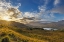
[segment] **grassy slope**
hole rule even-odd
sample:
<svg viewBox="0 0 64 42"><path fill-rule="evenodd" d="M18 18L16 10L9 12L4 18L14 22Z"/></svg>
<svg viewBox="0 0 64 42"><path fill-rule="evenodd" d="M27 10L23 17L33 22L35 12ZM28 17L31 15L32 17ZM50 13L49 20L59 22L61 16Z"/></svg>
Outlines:
<svg viewBox="0 0 64 42"><path fill-rule="evenodd" d="M0 42L3 42L1 41L5 38L8 38L10 42L48 42L46 41L37 39L26 36L17 32L15 32L15 31L8 28L0 28Z"/></svg>
<svg viewBox="0 0 64 42"><path fill-rule="evenodd" d="M27 36L28 37L34 38L35 39L47 41L52 42L64 42L64 32L58 31L46 31L39 29L41 30L37 29L31 29L33 30L24 28L18 28L20 29L15 29L15 31L20 33L23 35ZM13 29L12 28L12 30L13 30ZM19 30L20 31L18 31L18 30Z"/></svg>
<svg viewBox="0 0 64 42"><path fill-rule="evenodd" d="M23 28L19 28L15 26L16 27L12 26L14 27L10 26L9 26L5 24L6 25L0 25L0 42L4 39L6 39L6 38L11 42L64 42L64 30L61 31L63 32L59 31L45 31L41 29L37 29ZM3 22L3 24L4 24L4 23Z"/></svg>

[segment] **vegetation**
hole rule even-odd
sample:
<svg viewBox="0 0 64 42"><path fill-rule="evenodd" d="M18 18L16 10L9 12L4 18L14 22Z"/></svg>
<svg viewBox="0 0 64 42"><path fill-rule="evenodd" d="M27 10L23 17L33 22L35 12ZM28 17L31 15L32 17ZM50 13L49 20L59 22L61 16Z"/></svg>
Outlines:
<svg viewBox="0 0 64 42"><path fill-rule="evenodd" d="M5 25L1 24L0 25L0 42L64 42L64 30L50 31L43 30L42 28L29 28L31 27L25 28L21 28L17 26L8 26L8 24Z"/></svg>
<svg viewBox="0 0 64 42"><path fill-rule="evenodd" d="M22 34L18 32L17 33L17 28L13 29L6 27L8 28L3 27L1 28L0 29L0 42L48 42L44 40L41 40L29 37ZM19 28L18 31L20 30ZM16 31L15 32L15 30L16 30Z"/></svg>
<svg viewBox="0 0 64 42"><path fill-rule="evenodd" d="M60 32L63 30L59 31L60 30L56 31L47 31L40 29L32 29L32 30L24 28L22 29L18 28L21 30L16 32L18 32L28 37L34 38L40 40L42 40L50 42L64 42L64 32Z"/></svg>

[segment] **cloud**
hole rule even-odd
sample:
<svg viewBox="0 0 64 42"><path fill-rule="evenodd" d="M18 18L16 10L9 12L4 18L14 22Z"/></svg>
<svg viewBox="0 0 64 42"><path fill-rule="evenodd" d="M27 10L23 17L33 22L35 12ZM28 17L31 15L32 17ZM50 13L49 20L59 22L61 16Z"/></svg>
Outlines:
<svg viewBox="0 0 64 42"><path fill-rule="evenodd" d="M34 11L36 12L26 12L24 13L24 17L28 17L29 18L34 17L35 19L33 20L38 21L53 21L54 17L55 18L54 14L49 11L48 9L48 12L45 6L38 6L39 12Z"/></svg>
<svg viewBox="0 0 64 42"><path fill-rule="evenodd" d="M17 18L20 13L21 15L21 12L17 9L13 8L9 8L7 11L7 12L11 18L12 17Z"/></svg>
<svg viewBox="0 0 64 42"><path fill-rule="evenodd" d="M22 12L18 9L20 5L21 6L21 4L19 2L17 6L12 5L11 2L6 2L6 0L0 0L0 19L3 19L3 17L7 18L6 17L9 17L11 19L11 21L21 22L20 23L26 23L26 21L28 22L28 20L34 20L35 17L34 14L37 14L33 12L33 13L32 12L24 12L25 13ZM22 14L24 14L23 17ZM26 19L26 21L24 21ZM25 17L27 17L25 18ZM31 22L29 21L29 22ZM6 16L6 17L5 17ZM21 16L22 16L22 17ZM19 17L20 17L20 18ZM28 18L29 17L29 18ZM22 21L23 21L23 22Z"/></svg>
<svg viewBox="0 0 64 42"><path fill-rule="evenodd" d="M46 11L46 7L44 6L40 6L37 8L41 11L39 12L45 12Z"/></svg>
<svg viewBox="0 0 64 42"><path fill-rule="evenodd" d="M51 21L51 19L55 18L54 14L49 10L46 10L48 9L44 6L40 6L39 9L41 11L38 13L42 15L40 15L44 21L45 19L49 21Z"/></svg>
<svg viewBox="0 0 64 42"><path fill-rule="evenodd" d="M55 6L59 4L60 2L60 0L55 0L54 3Z"/></svg>
<svg viewBox="0 0 64 42"><path fill-rule="evenodd" d="M10 17L11 18L17 18L20 13L21 15L21 13L18 8L20 7L18 6L22 6L21 5L19 2L17 6L12 5L11 2L7 2L6 0L0 0L0 17L2 18L6 16ZM9 1L10 1L11 0L9 0Z"/></svg>
<svg viewBox="0 0 64 42"><path fill-rule="evenodd" d="M38 11L33 11L33 12L22 12L18 8L19 8L19 6L21 6L21 4L19 2L17 6L12 5L11 2L6 2L6 0L0 0L0 18L3 18L3 16L7 16L10 17L10 19L11 19L18 22L21 22L24 21L23 24L24 22L28 22L29 21L29 22L31 21L32 22L31 20L33 20L33 21L54 21L54 18L55 18L54 13L60 13L60 14L64 14L64 7L62 6L62 7L57 7L57 8L55 7L55 8L53 8L52 10L47 10L47 6L46 5L48 4L49 1L48 0L44 0L45 2L44 5L41 6L38 6L39 12ZM56 5L59 4L59 0L56 0L54 1L54 5ZM25 20L27 20L25 21ZM19 18L20 17L20 18Z"/></svg>
<svg viewBox="0 0 64 42"><path fill-rule="evenodd" d="M25 12L23 16L26 17L34 17L34 13L29 12Z"/></svg>
<svg viewBox="0 0 64 42"><path fill-rule="evenodd" d="M55 13L64 14L64 6L61 6L59 7L54 8L50 11L53 13Z"/></svg>
<svg viewBox="0 0 64 42"><path fill-rule="evenodd" d="M32 20L36 19L34 18L36 17L29 17L31 18L23 17L23 19Z"/></svg>

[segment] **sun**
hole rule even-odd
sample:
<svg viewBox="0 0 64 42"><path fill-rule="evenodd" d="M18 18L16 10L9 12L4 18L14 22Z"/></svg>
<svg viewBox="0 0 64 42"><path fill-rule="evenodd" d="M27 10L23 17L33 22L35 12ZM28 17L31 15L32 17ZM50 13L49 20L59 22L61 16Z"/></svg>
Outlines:
<svg viewBox="0 0 64 42"><path fill-rule="evenodd" d="M10 17L9 16L5 16L4 15L3 20L10 21Z"/></svg>

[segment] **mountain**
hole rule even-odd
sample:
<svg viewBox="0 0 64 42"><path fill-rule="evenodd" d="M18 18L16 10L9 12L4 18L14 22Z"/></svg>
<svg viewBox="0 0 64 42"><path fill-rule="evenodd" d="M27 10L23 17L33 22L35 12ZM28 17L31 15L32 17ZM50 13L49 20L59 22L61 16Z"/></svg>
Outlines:
<svg viewBox="0 0 64 42"><path fill-rule="evenodd" d="M42 28L46 27L47 29L47 27L52 28L64 29L64 20L56 22L48 22L50 21L46 22L45 20L45 23L42 23L42 21L40 22L31 22L27 24L19 23L20 22L10 21L0 20L0 25L7 26L12 27L25 28L33 27L34 28ZM0 27L1 27L2 26L0 26Z"/></svg>
<svg viewBox="0 0 64 42"><path fill-rule="evenodd" d="M36 22L32 22L28 24L27 25L31 27L37 27L42 28L46 27L53 28L64 29L64 20L61 21L48 23L44 23Z"/></svg>
<svg viewBox="0 0 64 42"><path fill-rule="evenodd" d="M24 24L18 22L12 21L10 21L0 20L0 25L6 26L15 27L22 28L26 28L28 27Z"/></svg>

